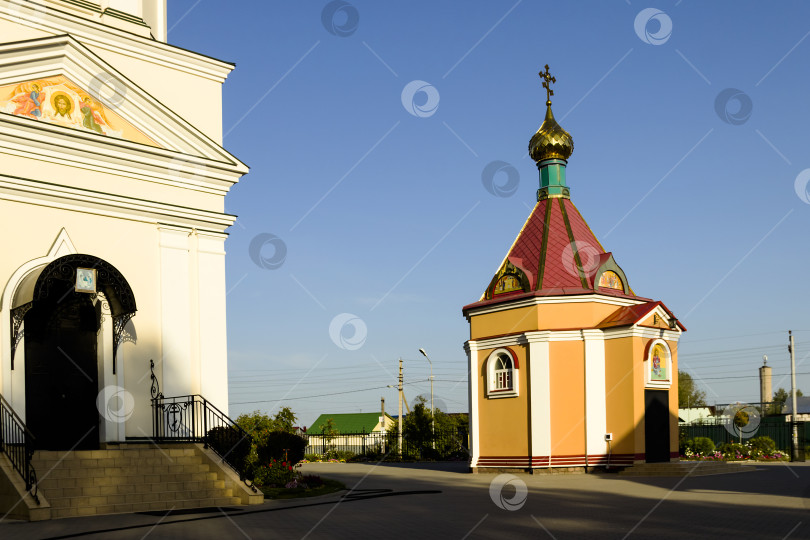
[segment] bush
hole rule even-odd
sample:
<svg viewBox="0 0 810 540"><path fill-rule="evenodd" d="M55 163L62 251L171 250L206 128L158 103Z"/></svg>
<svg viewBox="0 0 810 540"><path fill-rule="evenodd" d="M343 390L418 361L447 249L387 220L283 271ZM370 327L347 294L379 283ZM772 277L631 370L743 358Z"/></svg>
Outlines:
<svg viewBox="0 0 810 540"><path fill-rule="evenodd" d="M691 449L691 439L688 439L687 431L684 426L679 426L679 450L680 454L685 455L687 450Z"/></svg>
<svg viewBox="0 0 810 540"><path fill-rule="evenodd" d="M707 456L715 452L715 447L714 443L710 438L706 437L695 437L692 441L692 450L697 454L703 456Z"/></svg>
<svg viewBox="0 0 810 540"><path fill-rule="evenodd" d="M297 435L287 432L276 431L268 433L258 441L257 450L258 464L267 464L274 460L291 462L293 464L297 463L304 458L304 451L307 445L307 441L303 438Z"/></svg>
<svg viewBox="0 0 810 540"><path fill-rule="evenodd" d="M349 451L336 450L332 449L326 452L323 459L349 461L357 455L353 452Z"/></svg>
<svg viewBox="0 0 810 540"><path fill-rule="evenodd" d="M299 479L300 475L290 463L285 461L270 460L267 464L260 465L256 468L254 482L261 487L285 487L286 485Z"/></svg>
<svg viewBox="0 0 810 540"><path fill-rule="evenodd" d="M213 450L242 472L246 472L246 463L251 450L251 438L235 428L221 426L210 429L206 435L206 442Z"/></svg>
<svg viewBox="0 0 810 540"><path fill-rule="evenodd" d="M751 457L750 447L749 446L737 443L725 443L718 446L718 451L727 459L745 459Z"/></svg>
<svg viewBox="0 0 810 540"><path fill-rule="evenodd" d="M310 462L314 462L318 461L322 459L322 456L319 454L309 453L304 455L305 460Z"/></svg>
<svg viewBox="0 0 810 540"><path fill-rule="evenodd" d="M750 445L752 452L757 454L757 456L762 455L773 455L776 450L776 444L770 437L764 436L760 436L751 439L748 444Z"/></svg>

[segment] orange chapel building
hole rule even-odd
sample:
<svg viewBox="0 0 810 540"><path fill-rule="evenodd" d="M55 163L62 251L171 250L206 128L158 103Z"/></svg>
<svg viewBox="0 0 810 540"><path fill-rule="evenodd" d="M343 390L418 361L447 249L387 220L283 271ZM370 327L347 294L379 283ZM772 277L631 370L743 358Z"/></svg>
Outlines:
<svg viewBox="0 0 810 540"><path fill-rule="evenodd" d="M540 73L548 95L545 120L530 142L529 151L540 172L540 185L535 206L480 300L462 308L470 326L470 338L465 344L470 366L469 400L470 406L471 467L475 472L490 469L522 469L537 472L543 469L627 466L644 462L665 462L678 460L677 344L684 327L663 303L636 295L615 257L602 246L571 200L566 180L566 164L573 151L573 137L555 121L551 107L553 77L546 71Z"/></svg>

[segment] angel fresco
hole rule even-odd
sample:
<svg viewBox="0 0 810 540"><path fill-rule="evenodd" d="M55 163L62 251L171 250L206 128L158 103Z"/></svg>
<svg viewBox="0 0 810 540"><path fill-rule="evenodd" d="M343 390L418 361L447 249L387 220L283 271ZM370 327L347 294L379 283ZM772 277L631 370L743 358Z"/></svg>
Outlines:
<svg viewBox="0 0 810 540"><path fill-rule="evenodd" d="M81 97L80 111L83 116L83 126L99 133L104 133L102 126L107 126L108 124L102 107L92 100L90 96L85 95Z"/></svg>
<svg viewBox="0 0 810 540"><path fill-rule="evenodd" d="M31 91L14 97L12 100L17 106L13 112L14 115L28 116L38 118L42 116L41 106L42 104L40 100L41 86L34 82L31 87Z"/></svg>
<svg viewBox="0 0 810 540"><path fill-rule="evenodd" d="M63 75L0 87L0 112L25 117L52 124L111 137L122 138L141 143L157 146L155 142L77 85Z"/></svg>

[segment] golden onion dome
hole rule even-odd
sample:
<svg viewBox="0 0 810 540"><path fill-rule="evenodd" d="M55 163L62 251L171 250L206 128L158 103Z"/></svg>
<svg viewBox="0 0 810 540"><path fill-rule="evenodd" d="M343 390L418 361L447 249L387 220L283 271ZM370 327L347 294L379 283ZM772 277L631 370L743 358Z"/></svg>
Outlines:
<svg viewBox="0 0 810 540"><path fill-rule="evenodd" d="M572 136L558 124L553 115L551 108L551 100L547 101L547 111L544 121L538 130L531 139L529 145L529 151L531 158L537 162L549 159L560 159L567 160L573 152L574 146Z"/></svg>

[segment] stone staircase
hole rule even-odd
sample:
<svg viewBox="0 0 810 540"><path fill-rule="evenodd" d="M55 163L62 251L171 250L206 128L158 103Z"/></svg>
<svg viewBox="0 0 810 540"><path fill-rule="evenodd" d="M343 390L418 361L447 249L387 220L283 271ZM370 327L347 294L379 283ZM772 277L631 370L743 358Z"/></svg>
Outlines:
<svg viewBox="0 0 810 540"><path fill-rule="evenodd" d="M37 451L33 460L39 479L39 490L50 504L51 518L56 518L130 512L138 512L254 504L263 502L263 495L250 492L239 480L235 473L219 462L216 455L198 445L167 445L160 448L153 445L126 445L100 450L63 452L59 451Z"/></svg>
<svg viewBox="0 0 810 540"><path fill-rule="evenodd" d="M634 465L623 470L619 474L623 476L643 476L650 477L657 476L662 477L703 476L719 474L724 474L755 471L755 466L738 463L703 461L679 461L666 463L646 463Z"/></svg>

